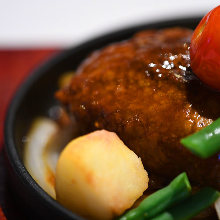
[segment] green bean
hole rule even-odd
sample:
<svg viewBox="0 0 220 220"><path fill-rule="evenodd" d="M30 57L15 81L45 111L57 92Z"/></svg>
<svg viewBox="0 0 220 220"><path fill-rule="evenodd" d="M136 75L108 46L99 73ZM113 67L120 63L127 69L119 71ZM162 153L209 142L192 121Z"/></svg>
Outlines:
<svg viewBox="0 0 220 220"><path fill-rule="evenodd" d="M181 142L183 145L191 151L198 156L200 156L202 158L207 158L215 154L220 151L220 118L218 119L208 126L197 132L187 137L182 139Z"/></svg>
<svg viewBox="0 0 220 220"><path fill-rule="evenodd" d="M126 214L119 218L119 220L136 220L149 219L157 215L168 208L172 205L190 196L191 191L191 187L187 176L186 173L182 173L176 177L168 186L152 194L142 201L138 207L127 212Z"/></svg>
<svg viewBox="0 0 220 220"><path fill-rule="evenodd" d="M201 190L197 193L188 198L175 206L166 211L154 218L151 219L153 220L188 220L197 215L198 213L207 208L217 200L219 196L219 192L211 188L208 188L208 187Z"/></svg>

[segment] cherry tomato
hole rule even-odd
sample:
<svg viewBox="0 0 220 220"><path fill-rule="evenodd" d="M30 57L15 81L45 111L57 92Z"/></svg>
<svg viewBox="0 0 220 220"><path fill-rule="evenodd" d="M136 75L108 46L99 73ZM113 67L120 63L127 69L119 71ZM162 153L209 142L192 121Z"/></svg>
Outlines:
<svg viewBox="0 0 220 220"><path fill-rule="evenodd" d="M0 208L0 220L7 220L1 207Z"/></svg>
<svg viewBox="0 0 220 220"><path fill-rule="evenodd" d="M191 67L193 71L198 77L202 81L206 84L215 89L220 91L220 5L211 11L206 15L203 18L197 27L194 32L191 40L190 53L191 63Z"/></svg>

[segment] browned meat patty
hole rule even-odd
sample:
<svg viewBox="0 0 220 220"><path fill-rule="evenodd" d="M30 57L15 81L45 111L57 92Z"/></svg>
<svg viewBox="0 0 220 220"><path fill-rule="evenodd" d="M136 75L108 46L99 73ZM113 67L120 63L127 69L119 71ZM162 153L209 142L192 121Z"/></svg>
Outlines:
<svg viewBox="0 0 220 220"><path fill-rule="evenodd" d="M196 157L180 144L180 139L201 129L220 116L220 94L207 88L195 78L190 69L189 47L192 30L178 28L159 30L149 30L138 33L132 39L110 45L105 48L95 52L78 68L77 73L73 78L69 87L57 92L56 96L69 110L80 124L84 126L86 132L98 129L104 129L116 132L128 147L140 156L147 171L151 174L156 174L170 180L181 172L186 171L191 180L200 185L210 185L220 189L220 162L217 155L205 160Z"/></svg>

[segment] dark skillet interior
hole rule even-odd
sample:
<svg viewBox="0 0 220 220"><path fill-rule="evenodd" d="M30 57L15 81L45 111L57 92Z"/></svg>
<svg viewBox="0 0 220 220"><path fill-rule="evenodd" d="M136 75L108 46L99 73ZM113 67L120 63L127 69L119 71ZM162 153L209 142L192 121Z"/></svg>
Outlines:
<svg viewBox="0 0 220 220"><path fill-rule="evenodd" d="M120 41L131 37L132 35L140 30L147 29L154 29L178 26L190 28L195 28L201 18L195 17L193 18L189 18L174 20L160 22L137 26L110 33L87 42L64 52L45 63L34 71L30 76L21 86L14 97L9 108L5 124L5 140L6 154L9 171L10 180L15 190L22 198L24 202L28 203L30 207L42 217L42 219L83 219L68 211L49 196L39 187L26 170L22 162L23 144L22 139L26 134L33 119L38 116L47 116L50 107L56 104L56 100L54 98L54 93L57 89L57 82L60 75L66 71L75 70L85 57L93 51L97 49L101 48L110 43Z"/></svg>

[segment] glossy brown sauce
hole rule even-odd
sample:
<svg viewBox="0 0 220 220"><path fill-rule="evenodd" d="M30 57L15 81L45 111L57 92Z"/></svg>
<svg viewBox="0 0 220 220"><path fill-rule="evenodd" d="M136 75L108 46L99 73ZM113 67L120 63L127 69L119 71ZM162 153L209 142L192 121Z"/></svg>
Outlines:
<svg viewBox="0 0 220 220"><path fill-rule="evenodd" d="M199 158L195 156L180 144L180 139L201 129L220 116L220 94L204 86L192 73L190 67L189 47L192 30L180 28L171 28L162 30L149 30L138 33L132 39L110 45L94 53L86 59L78 69L69 86L57 92L56 96L76 118L80 125L83 125L85 133L99 129L104 129L116 132L126 145L136 153L141 158L145 168L150 175L152 189L164 184L185 170L191 181L198 185L213 186L220 190L220 164L217 155L205 160ZM159 176L159 178L151 178L151 176Z"/></svg>

